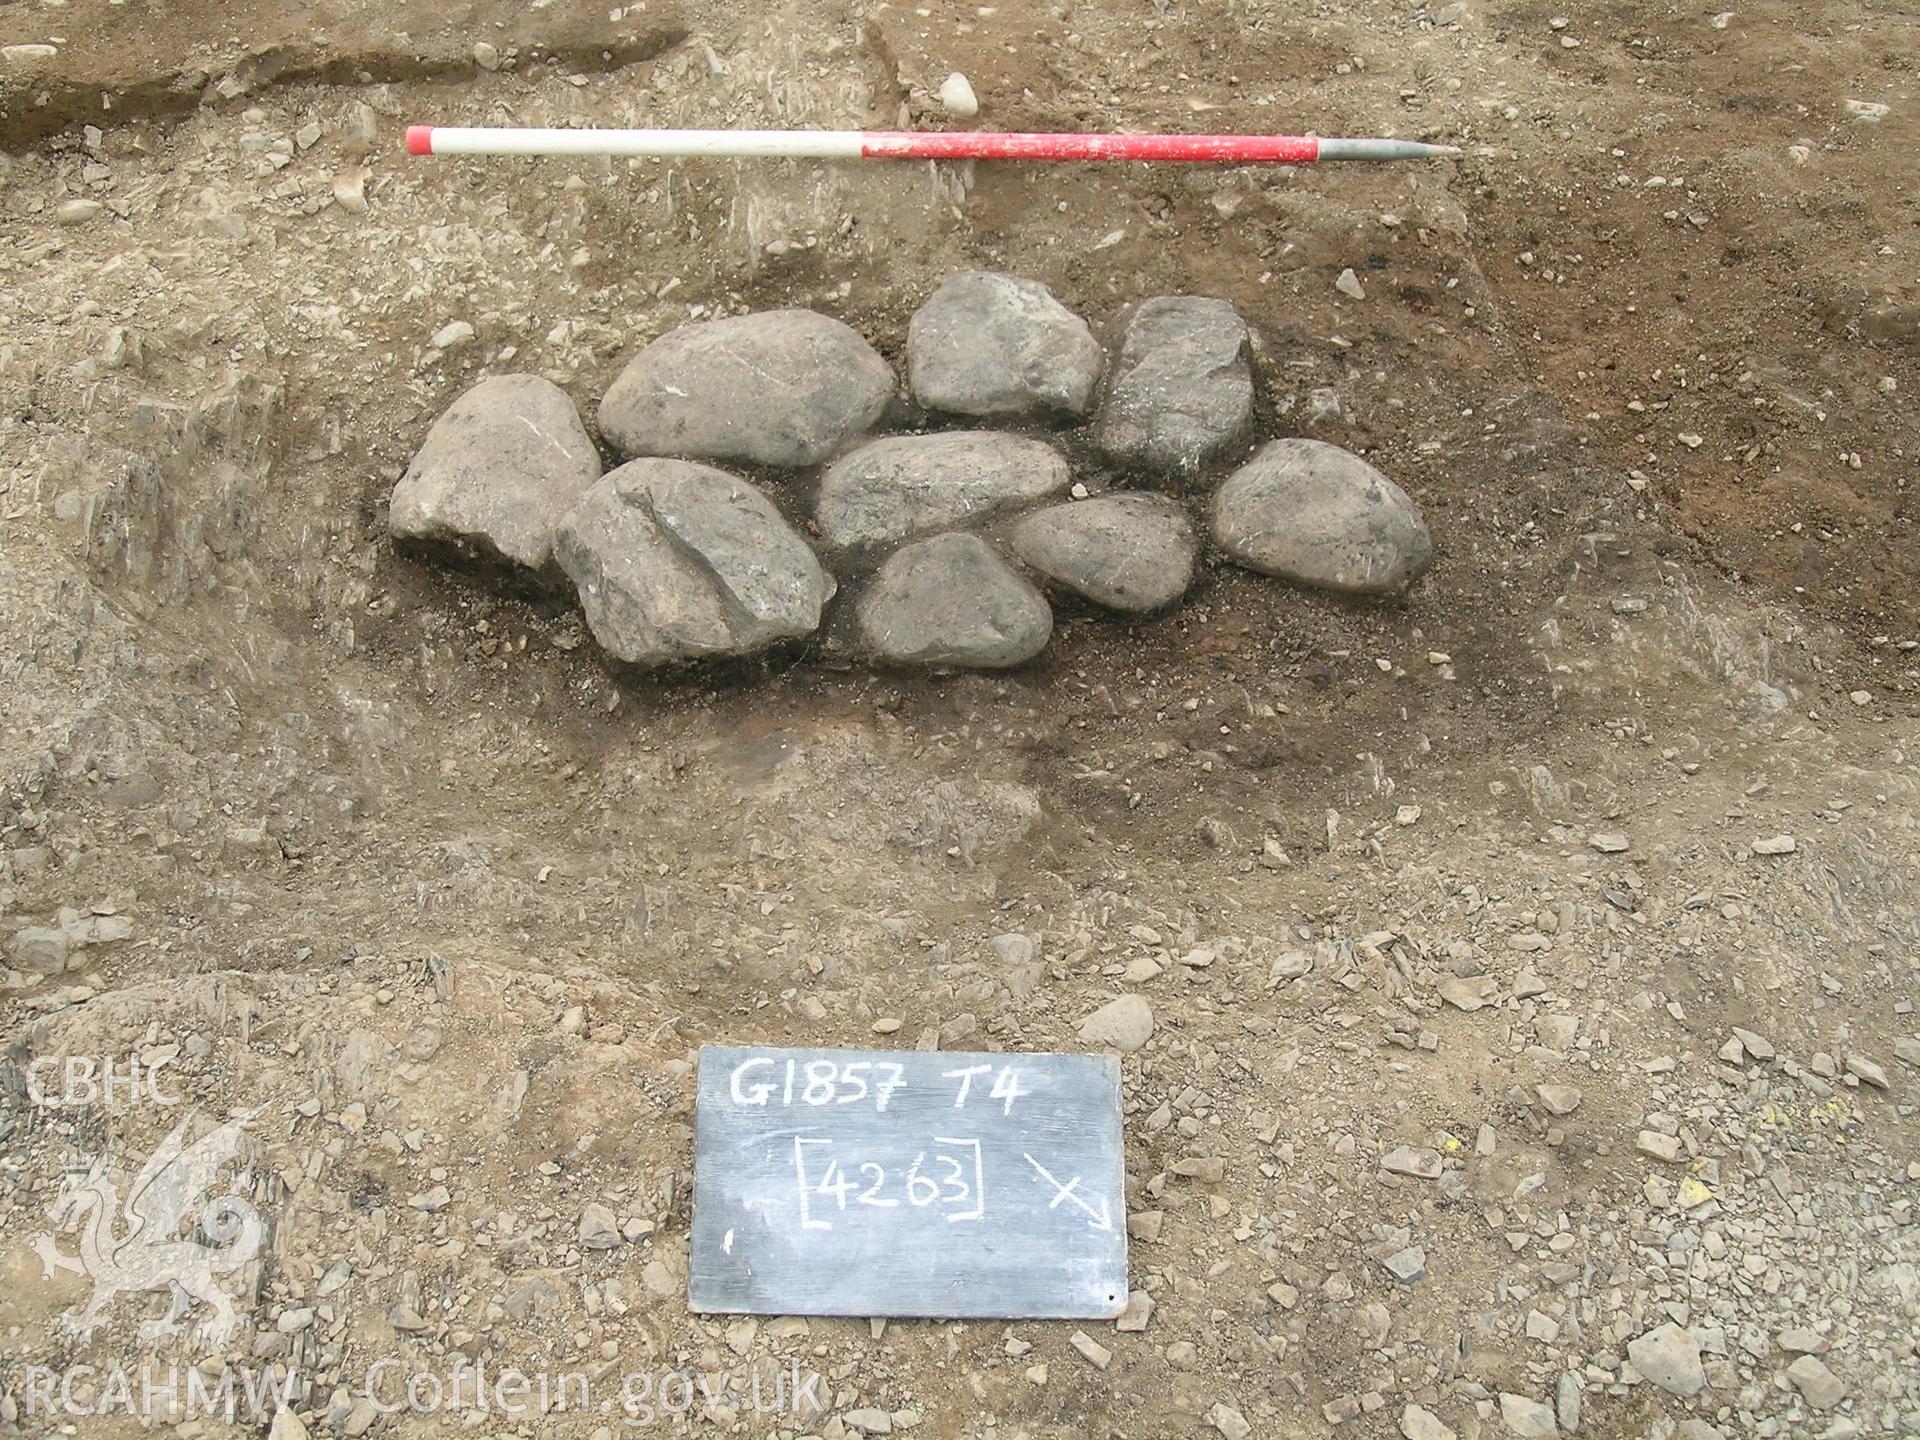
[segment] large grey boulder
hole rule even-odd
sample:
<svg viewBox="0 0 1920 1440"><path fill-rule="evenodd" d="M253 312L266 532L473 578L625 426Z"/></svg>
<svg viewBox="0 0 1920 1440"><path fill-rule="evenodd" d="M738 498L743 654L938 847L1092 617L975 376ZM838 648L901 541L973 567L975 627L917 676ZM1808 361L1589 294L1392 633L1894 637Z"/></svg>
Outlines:
<svg viewBox="0 0 1920 1440"><path fill-rule="evenodd" d="M853 546L895 542L913 535L963 525L988 514L1064 491L1071 481L1067 460L1044 441L978 430L884 438L865 444L834 461L822 477L816 512L822 536L833 545Z"/></svg>
<svg viewBox="0 0 1920 1440"><path fill-rule="evenodd" d="M891 556L871 580L857 607L858 626L869 647L882 659L903 663L997 668L1020 664L1038 654L1050 636L1053 616L1044 598L976 535L951 532L910 543Z"/></svg>
<svg viewBox="0 0 1920 1440"><path fill-rule="evenodd" d="M390 497L388 529L397 541L451 549L466 555L542 571L551 568L553 533L564 515L601 474L601 459L570 398L560 388L535 375L509 375L487 379L467 390L438 418Z"/></svg>
<svg viewBox="0 0 1920 1440"><path fill-rule="evenodd" d="M1045 412L1082 417L1089 409L1102 367L1104 353L1086 323L1062 305L1042 283L988 272L968 272L949 277L911 318L908 335L909 382L915 399L926 408L976 416L1006 416Z"/></svg>
<svg viewBox="0 0 1920 1440"><path fill-rule="evenodd" d="M1415 504L1398 486L1361 458L1339 447L1310 439L1286 439L1269 442L1222 484L1213 499L1213 534L1222 551L1243 566L1298 583L1358 595L1388 594L1406 588L1426 570L1432 559L1432 540Z"/></svg>
<svg viewBox="0 0 1920 1440"><path fill-rule="evenodd" d="M602 400L598 419L605 437L625 456L673 456L791 467L816 465L870 427L881 415L895 390L893 371L859 334L836 319L807 310L785 309L690 324L654 340L629 362Z"/></svg>
<svg viewBox="0 0 1920 1440"><path fill-rule="evenodd" d="M1254 393L1248 327L1228 302L1202 297L1174 296L1149 299L1129 308L1120 318L1120 341L1096 424L1094 442L1113 459L1159 474L1190 479L1243 435L1252 417Z"/></svg>
<svg viewBox="0 0 1920 1440"><path fill-rule="evenodd" d="M675 460L643 459L621 466L602 479L563 520L555 540L555 555L576 588L588 624L600 646L617 659L642 665L755 653L775 643L813 633L837 584L769 500L748 482L707 466Z"/></svg>
<svg viewBox="0 0 1920 1440"><path fill-rule="evenodd" d="M1146 612L1168 605L1184 594L1192 580L1198 549L1192 525L1180 504L1164 496L1140 493L1121 493L1048 507L1018 519L1011 529L1009 540L1017 557L1050 581L1103 606L1131 612Z"/></svg>

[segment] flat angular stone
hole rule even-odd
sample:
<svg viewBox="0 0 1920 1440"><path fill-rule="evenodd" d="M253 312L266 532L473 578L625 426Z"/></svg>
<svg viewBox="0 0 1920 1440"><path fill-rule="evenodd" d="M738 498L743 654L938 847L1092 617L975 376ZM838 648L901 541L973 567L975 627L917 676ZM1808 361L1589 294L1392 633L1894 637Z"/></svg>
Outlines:
<svg viewBox="0 0 1920 1440"><path fill-rule="evenodd" d="M1549 1083L1535 1086L1535 1093L1543 1108L1555 1116L1566 1116L1572 1114L1579 1106L1583 1097L1579 1088L1570 1085Z"/></svg>
<svg viewBox="0 0 1920 1440"><path fill-rule="evenodd" d="M1403 1283L1410 1285L1423 1278L1426 1272L1426 1254L1420 1247L1407 1247L1387 1257L1383 1262L1386 1269Z"/></svg>
<svg viewBox="0 0 1920 1440"><path fill-rule="evenodd" d="M1647 1381L1670 1393L1681 1396L1692 1396L1705 1387L1707 1380L1698 1343L1692 1333L1669 1322L1630 1340L1627 1346L1628 1359Z"/></svg>
<svg viewBox="0 0 1920 1440"><path fill-rule="evenodd" d="M1362 459L1338 447L1306 438L1270 441L1222 484L1212 503L1215 540L1232 559L1248 568L1306 585L1357 595L1391 594L1404 589L1426 570L1432 559L1431 538L1416 506L1399 487Z"/></svg>
<svg viewBox="0 0 1920 1440"><path fill-rule="evenodd" d="M1085 1017L1078 1028L1079 1037L1088 1043L1127 1052L1139 1050L1154 1033L1155 1023L1150 1005L1142 996L1122 995Z"/></svg>
<svg viewBox="0 0 1920 1440"><path fill-rule="evenodd" d="M1402 1144L1382 1157L1381 1168L1386 1171L1424 1179L1437 1179L1442 1172L1442 1160L1437 1150L1425 1147L1414 1147Z"/></svg>
<svg viewBox="0 0 1920 1440"><path fill-rule="evenodd" d="M1399 1422L1401 1433L1405 1440L1457 1440L1457 1432L1445 1424L1433 1413L1416 1404L1409 1403L1404 1406Z"/></svg>
<svg viewBox="0 0 1920 1440"><path fill-rule="evenodd" d="M1684 1147L1679 1138L1643 1128L1637 1135L1636 1146L1642 1152L1667 1162L1677 1162L1683 1157Z"/></svg>
<svg viewBox="0 0 1920 1440"><path fill-rule="evenodd" d="M1094 442L1113 459L1159 474L1187 479L1242 437L1252 418L1254 392L1248 329L1238 312L1225 301L1191 295L1152 298L1129 308L1120 319L1120 341L1097 420Z"/></svg>
<svg viewBox="0 0 1920 1440"><path fill-rule="evenodd" d="M858 333L833 318L807 310L785 309L701 322L675 329L646 346L627 365L602 400L599 415L602 433L625 456L672 456L790 467L814 465L830 457L877 421L895 390L892 370Z"/></svg>
<svg viewBox="0 0 1920 1440"><path fill-rule="evenodd" d="M1511 1393L1500 1393L1499 1398L1501 1421L1510 1434L1530 1440L1554 1436L1559 1433L1553 1408L1529 1398Z"/></svg>
<svg viewBox="0 0 1920 1440"><path fill-rule="evenodd" d="M689 1298L693 1311L788 1315L1113 1319L1127 1312L1146 1319L1128 1294L1120 1067L1114 1058L1094 1055L707 1047L699 1055Z"/></svg>
<svg viewBox="0 0 1920 1440"><path fill-rule="evenodd" d="M555 554L576 589L590 629L601 646L617 659L646 666L707 657L752 654L779 641L812 634L837 586L808 546L757 488L724 472L685 461L648 459L630 462L605 476L565 518L556 537Z"/></svg>
<svg viewBox="0 0 1920 1440"><path fill-rule="evenodd" d="M1816 1409L1825 1410L1837 1405L1846 1395L1846 1386L1825 1363L1812 1354L1803 1354L1786 1368L1785 1374L1807 1403Z"/></svg>
<svg viewBox="0 0 1920 1440"><path fill-rule="evenodd" d="M859 628L866 641L882 659L903 663L997 668L1018 665L1040 653L1050 636L1053 616L1043 597L977 536L952 532L911 543L894 553L873 577L857 606Z"/></svg>
<svg viewBox="0 0 1920 1440"><path fill-rule="evenodd" d="M9 951L16 964L27 971L44 974L58 974L65 968L71 946L70 937L64 928L29 926L16 931L9 942Z"/></svg>
<svg viewBox="0 0 1920 1440"><path fill-rule="evenodd" d="M1464 1012L1474 1012L1493 1002L1497 995L1497 981L1491 976L1449 977L1439 982L1438 993L1444 1002Z"/></svg>
<svg viewBox="0 0 1920 1440"><path fill-rule="evenodd" d="M958 527L993 513L1064 491L1071 481L1067 460L1048 444L1028 437L981 431L960 431L886 438L869 442L833 461L822 477L816 511L820 532L831 545L858 546L896 542L921 533Z"/></svg>
<svg viewBox="0 0 1920 1440"><path fill-rule="evenodd" d="M1867 1057L1851 1052L1845 1059L1843 1067L1846 1073L1867 1084L1882 1090L1889 1089L1889 1080L1883 1068Z"/></svg>
<svg viewBox="0 0 1920 1440"><path fill-rule="evenodd" d="M1168 497L1124 492L1046 508L1021 518L1012 528L1009 541L1018 558L1047 579L1095 603L1130 612L1147 612L1175 602L1191 585L1198 549L1192 526L1184 510Z"/></svg>
<svg viewBox="0 0 1920 1440"><path fill-rule="evenodd" d="M583 1210L578 1223L578 1239L582 1248L594 1250L610 1250L618 1246L620 1239L615 1218L607 1206L596 1202L588 1204Z"/></svg>
<svg viewBox="0 0 1920 1440"><path fill-rule="evenodd" d="M1248 1440L1253 1434L1253 1427L1238 1407L1222 1400L1214 1404L1207 1413L1207 1422L1226 1440Z"/></svg>
<svg viewBox="0 0 1920 1440"><path fill-rule="evenodd" d="M437 420L390 497L388 531L398 541L445 547L469 556L505 562L536 571L551 569L553 535L564 515L601 474L601 459L570 398L560 388L535 375L508 375L486 379L463 393Z"/></svg>
<svg viewBox="0 0 1920 1440"><path fill-rule="evenodd" d="M1115 1330L1122 1333L1140 1333L1146 1331L1150 1323L1156 1304L1151 1295L1143 1290L1136 1290L1130 1293L1125 1311L1115 1321Z"/></svg>
<svg viewBox="0 0 1920 1440"><path fill-rule="evenodd" d="M1583 1393L1581 1381L1578 1375L1570 1371L1563 1372L1555 1387L1554 1406L1557 1421L1561 1430L1571 1436L1579 1432L1583 1405Z"/></svg>
<svg viewBox="0 0 1920 1440"><path fill-rule="evenodd" d="M1090 406L1103 364L1103 352L1086 323L1063 306L1042 283L986 272L969 272L949 277L913 316L907 333L909 382L915 399L926 408L976 416L1009 416L1036 413L1085 414Z"/></svg>
<svg viewBox="0 0 1920 1440"><path fill-rule="evenodd" d="M1083 1332L1077 1330L1069 1338L1069 1342L1076 1351L1098 1370L1105 1371L1111 1362L1113 1352Z"/></svg>

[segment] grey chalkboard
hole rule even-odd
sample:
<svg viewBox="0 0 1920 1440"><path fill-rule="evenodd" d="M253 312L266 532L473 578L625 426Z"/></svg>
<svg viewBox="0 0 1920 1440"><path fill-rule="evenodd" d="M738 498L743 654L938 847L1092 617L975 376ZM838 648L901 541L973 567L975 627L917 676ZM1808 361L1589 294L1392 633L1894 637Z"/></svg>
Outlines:
<svg viewBox="0 0 1920 1440"><path fill-rule="evenodd" d="M1108 1318L1122 1312L1128 1295L1119 1066L1110 1056L868 1051L709 1046L700 1050L689 1300L697 1312L963 1318Z"/></svg>

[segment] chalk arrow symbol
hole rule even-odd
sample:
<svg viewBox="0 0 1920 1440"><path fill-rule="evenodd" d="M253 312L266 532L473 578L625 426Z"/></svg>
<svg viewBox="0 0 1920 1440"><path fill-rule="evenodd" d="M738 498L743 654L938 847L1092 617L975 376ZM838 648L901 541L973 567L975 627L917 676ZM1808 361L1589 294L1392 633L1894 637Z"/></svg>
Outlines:
<svg viewBox="0 0 1920 1440"><path fill-rule="evenodd" d="M1080 1182L1079 1177L1075 1176L1063 1185L1030 1154L1023 1152L1023 1157L1056 1192L1048 1208L1056 1208L1063 1200L1071 1203L1089 1217L1089 1229L1110 1233L1112 1229L1110 1208L1104 1196L1099 1200L1097 1210L1075 1192Z"/></svg>

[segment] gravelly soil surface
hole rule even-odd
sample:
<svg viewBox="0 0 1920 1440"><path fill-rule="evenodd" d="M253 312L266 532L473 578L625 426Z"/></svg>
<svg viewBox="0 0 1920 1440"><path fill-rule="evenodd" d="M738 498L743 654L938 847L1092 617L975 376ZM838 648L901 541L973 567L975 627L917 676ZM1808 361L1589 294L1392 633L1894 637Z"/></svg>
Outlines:
<svg viewBox="0 0 1920 1440"><path fill-rule="evenodd" d="M931 1436L1412 1435L1541 1433L1542 1413L1594 1436L1920 1434L1916 1132L1915 429L1920 283L1914 263L1917 20L1895 6L1766 4L1720 16L1639 4L952 6L98 4L2 6L0 73L0 916L10 1079L0 1120L0 1421L26 1433L145 1434L113 1405L35 1406L36 1374L202 1361L298 1375L290 1435L629 1434L619 1380L685 1367L716 1386L652 1432ZM845 318L898 365L908 316L945 274L980 265L1038 278L1100 327L1134 298L1183 291L1231 298L1257 330L1261 435L1314 434L1365 453L1419 501L1436 538L1435 568L1402 605L1350 605L1216 567L1173 614L1134 623L1066 609L1047 657L1004 677L871 674L827 644L738 669L651 680L608 670L567 605L396 555L383 534L387 494L434 415L482 374L535 370L591 408L633 346L697 316L802 304ZM1126 1064L1133 1286L1154 1302L1144 1330L1084 1327L1111 1357L1096 1369L1061 1325L696 1320L684 1308L693 1054L703 1041L877 1044L1071 1049L1083 1017L1122 992L1147 998L1156 1033ZM400 152L405 123L945 124L931 93L957 68L996 127L1374 130L1465 144L1459 165L1297 172L412 161ZM252 1110L239 1184L273 1230L232 1275L240 1327L141 1338L166 1298L131 1286L86 1340L60 1326L100 1282L46 1258L87 1252L74 1155L107 1155L118 1197L183 1114L199 1127ZM397 1376L488 1366L596 1376L593 1400L538 1414L381 1413ZM160 1060L180 1106L46 1104L36 1059ZM795 1368L820 1375L820 1411L763 1416L716 1377ZM617 1244L581 1244L592 1206L613 1216ZM1381 1262L1412 1248L1425 1268L1409 1285Z"/></svg>

